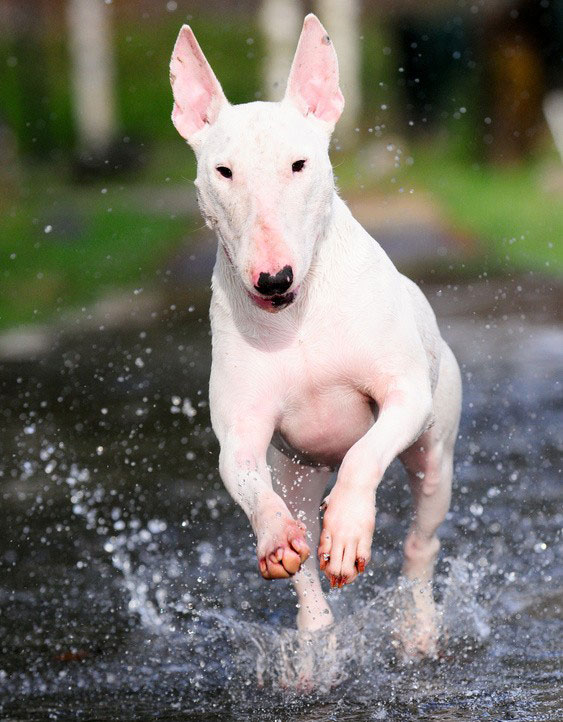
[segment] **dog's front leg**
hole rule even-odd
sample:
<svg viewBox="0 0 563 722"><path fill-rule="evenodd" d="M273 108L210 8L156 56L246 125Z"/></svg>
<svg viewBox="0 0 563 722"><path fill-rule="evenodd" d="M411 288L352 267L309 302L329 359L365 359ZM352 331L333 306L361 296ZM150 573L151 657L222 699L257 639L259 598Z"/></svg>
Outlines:
<svg viewBox="0 0 563 722"><path fill-rule="evenodd" d="M227 489L235 501L240 504L249 519L257 538L257 553L260 572L265 579L286 578L294 575L310 553L305 537L305 526L299 521L294 520L282 498L273 491L270 472L266 460L266 452L272 434L270 430L258 430L245 424L234 426L219 436L221 447L219 463L220 474Z"/></svg>
<svg viewBox="0 0 563 722"><path fill-rule="evenodd" d="M352 582L370 560L372 538L375 525L375 496L377 488L387 467L395 457L414 442L430 424L432 408L432 398L428 376L423 374L417 375L411 373L409 380L394 380L387 384L379 399L377 393L372 394L380 409L377 421L359 441L353 445L345 456L339 471L336 483L325 503L326 507L318 552L320 564L332 586L340 586Z"/></svg>

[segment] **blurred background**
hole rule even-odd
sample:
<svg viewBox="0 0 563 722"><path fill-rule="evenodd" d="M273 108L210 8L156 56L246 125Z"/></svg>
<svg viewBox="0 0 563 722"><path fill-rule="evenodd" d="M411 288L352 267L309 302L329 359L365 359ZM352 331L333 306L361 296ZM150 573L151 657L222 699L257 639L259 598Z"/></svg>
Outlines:
<svg viewBox="0 0 563 722"><path fill-rule="evenodd" d="M563 4L552 0L435 0L421 4L409 0L349 1L247 0L0 0L0 329L49 321L100 302L118 316L123 303L148 303L146 298L181 293L184 286L208 280L214 252L213 241L202 231L194 194L195 162L170 122L169 56L180 24L190 22L229 98L233 103L280 98L305 12L315 10L329 30L339 54L346 109L333 139L332 156L339 187L359 219L403 269L417 276L462 277L530 270L553 276L563 270L563 76L562 72ZM131 301L132 291L141 288L146 297Z"/></svg>

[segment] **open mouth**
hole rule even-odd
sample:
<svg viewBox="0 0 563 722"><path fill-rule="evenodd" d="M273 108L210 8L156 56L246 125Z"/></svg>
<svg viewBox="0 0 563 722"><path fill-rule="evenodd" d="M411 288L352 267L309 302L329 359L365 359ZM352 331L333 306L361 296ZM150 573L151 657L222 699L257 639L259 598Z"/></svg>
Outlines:
<svg viewBox="0 0 563 722"><path fill-rule="evenodd" d="M257 295L249 292L249 295L255 304L264 310L271 312L275 312L285 308L293 303L297 294L297 290L282 294L266 297Z"/></svg>

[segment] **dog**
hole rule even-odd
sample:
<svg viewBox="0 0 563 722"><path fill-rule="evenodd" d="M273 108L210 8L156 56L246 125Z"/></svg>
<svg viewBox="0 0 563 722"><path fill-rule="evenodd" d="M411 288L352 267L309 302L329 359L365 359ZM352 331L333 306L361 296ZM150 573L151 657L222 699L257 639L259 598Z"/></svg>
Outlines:
<svg viewBox="0 0 563 722"><path fill-rule="evenodd" d="M197 155L197 195L201 212L218 239L211 298L212 357L210 403L212 427L220 443L219 472L228 491L245 512L256 535L258 566L263 579L292 578L298 597L297 629L312 632L331 625L334 618L321 586L319 567L334 588L353 583L370 562L376 507L376 491L389 464L398 456L408 472L415 513L404 546L403 574L411 585L414 623L402 641L414 654L435 655L438 636L431 582L439 544L436 533L450 506L454 448L461 407L461 378L456 359L440 335L432 308L416 284L399 273L378 243L360 226L336 191L328 150L332 130L345 107L339 84L337 56L327 32L315 15L306 16L282 101L229 104L189 25L181 27L170 64L174 102L172 122ZM337 480L322 504L324 512L321 529L319 506L334 471ZM317 544L318 566L310 551Z"/></svg>

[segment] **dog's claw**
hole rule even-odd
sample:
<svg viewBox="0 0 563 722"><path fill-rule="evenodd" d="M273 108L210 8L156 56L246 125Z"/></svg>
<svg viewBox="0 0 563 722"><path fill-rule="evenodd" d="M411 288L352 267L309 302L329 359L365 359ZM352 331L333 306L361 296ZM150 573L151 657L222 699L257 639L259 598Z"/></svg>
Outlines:
<svg viewBox="0 0 563 722"><path fill-rule="evenodd" d="M301 552L303 548L303 544L301 540L296 538L290 540L290 543L294 550L299 553Z"/></svg>
<svg viewBox="0 0 563 722"><path fill-rule="evenodd" d="M269 507L265 506L257 520L257 526L259 570L263 577L267 579L287 578L294 575L309 556L310 552L304 535L305 527L301 522L294 520L288 515L286 510L280 508L280 504L272 503Z"/></svg>

